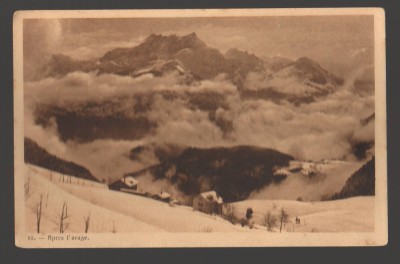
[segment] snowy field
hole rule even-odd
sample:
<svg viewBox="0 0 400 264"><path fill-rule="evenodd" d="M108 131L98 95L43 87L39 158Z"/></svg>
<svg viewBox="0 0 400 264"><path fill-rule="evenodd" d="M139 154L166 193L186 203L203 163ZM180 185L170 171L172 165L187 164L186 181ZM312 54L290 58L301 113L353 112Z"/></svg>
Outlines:
<svg viewBox="0 0 400 264"><path fill-rule="evenodd" d="M65 201L68 206L68 216L64 223L68 224L65 233L83 233L85 229L85 220L90 215L88 233L118 233L143 232L267 232L265 228L261 227L263 217L268 210L277 215L282 206L288 213L292 223L287 223L282 232L369 232L374 230L374 197L359 197L343 200L323 202L305 202L274 200L250 200L234 203L238 216L243 217L247 208L251 206L254 212L253 219L256 225L254 229L232 224L217 216L212 216L195 211L191 207L181 206L174 206L147 198L108 190L103 184L97 183L92 184L88 183L60 181L59 177L43 169L27 165L25 173L26 182L29 182L29 193L26 200L26 225L28 232L36 232L36 209L42 195L42 215L40 233L55 233L59 232L61 212ZM300 224L293 223L296 216L302 220Z"/></svg>
<svg viewBox="0 0 400 264"><path fill-rule="evenodd" d="M69 225L66 231L68 233L83 233L85 226L84 218L90 214L90 223L89 232L101 233L152 232L218 232L247 231L239 226L235 226L219 217L209 215L194 211L191 207L178 206L172 207L168 204L147 198L109 190L104 188L95 188L100 185L80 185L59 181L57 177L53 177L53 182L47 175L43 176L39 173L31 173L32 167L28 165L25 170L30 183L30 194L26 200L26 221L27 229L31 232L36 232L36 207L40 199L40 195L43 195L41 233L58 232L62 207L64 202L68 203Z"/></svg>
<svg viewBox="0 0 400 264"><path fill-rule="evenodd" d="M289 223L285 226L284 230L288 232L374 232L374 214L375 216L374 206L375 200L372 195L367 197L355 197L341 200L317 202L305 202L286 200L249 200L233 203L233 205L236 209L238 216L243 217L245 216L247 208L251 207L254 212L252 220L257 224L262 224L264 221L264 216L269 212L274 215L278 216L282 208L289 214ZM295 223L295 217L300 218L300 224Z"/></svg>

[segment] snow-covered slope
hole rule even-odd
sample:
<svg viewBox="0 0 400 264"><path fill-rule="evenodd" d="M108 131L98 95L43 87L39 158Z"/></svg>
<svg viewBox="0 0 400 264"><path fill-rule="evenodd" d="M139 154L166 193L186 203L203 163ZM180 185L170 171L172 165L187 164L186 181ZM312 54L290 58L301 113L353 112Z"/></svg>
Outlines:
<svg viewBox="0 0 400 264"><path fill-rule="evenodd" d="M69 216L65 222L68 226L65 233L84 233L85 229L85 223L84 219L90 214L89 233L110 233L115 232L119 233L128 232L162 232L163 230L141 221L95 204L94 201L86 201L74 196L62 188L67 185L73 185L82 190L89 190L102 189L97 186L92 186L88 184L78 186L74 183L59 182L59 176L54 174L51 181L49 176L43 174L44 170L38 170L31 166L26 166L26 180L29 181L29 194L26 200L25 212L26 218L26 229L30 232L37 232L36 221L36 208L40 200L42 194L42 217L40 227L40 233L59 233L60 219L62 208L64 202L68 203L68 214Z"/></svg>
<svg viewBox="0 0 400 264"><path fill-rule="evenodd" d="M285 225L284 231L291 232L374 232L374 218L375 214L374 206L375 200L372 195L367 197L356 197L342 200L318 202L305 202L282 200L250 200L234 203L233 204L236 209L238 216L243 217L245 216L247 208L251 207L253 210L253 221L257 224L262 224L264 221L264 217L267 212L277 216L282 208L288 213L290 222ZM295 217L300 218L300 224L295 223Z"/></svg>
<svg viewBox="0 0 400 264"><path fill-rule="evenodd" d="M371 232L374 228L374 197L358 197L334 201L320 202L306 202L275 200L249 200L233 203L238 217L243 218L248 207L252 208L254 212L252 220L255 224L255 229L232 224L219 217L205 214L195 211L191 207L181 206L171 206L165 203L143 197L112 191L100 185L80 184L59 181L57 174L53 173L50 178L50 172L27 164L25 174L26 180L29 184L29 194L26 200L26 225L28 232L36 232L36 208L42 194L42 216L40 233L58 233L61 212L64 201L68 204L68 217L66 221L69 225L65 233L83 233L85 229L85 218L90 214L89 233L168 232L266 232L266 228L261 226L264 215L269 211L277 216L282 207L287 211L292 222L284 225L283 232ZM302 224L294 224L294 217L299 217Z"/></svg>
<svg viewBox="0 0 400 264"><path fill-rule="evenodd" d="M58 176L54 174L51 181L48 173L43 170L32 171L32 166L26 165L26 178L29 179L30 195L26 201L26 221L27 229L32 232L36 232L36 207L40 199L40 195L43 195L43 212L41 228L41 233L58 232L59 228L59 220L64 201L68 203L68 212L70 216L67 220L69 226L66 233L84 232L84 219L90 212L90 223L89 232L122 232L158 232L162 231L173 232L237 232L249 230L231 224L221 218L194 211L191 207L177 206L172 207L168 204L147 198L118 192L85 184L85 185L59 181Z"/></svg>

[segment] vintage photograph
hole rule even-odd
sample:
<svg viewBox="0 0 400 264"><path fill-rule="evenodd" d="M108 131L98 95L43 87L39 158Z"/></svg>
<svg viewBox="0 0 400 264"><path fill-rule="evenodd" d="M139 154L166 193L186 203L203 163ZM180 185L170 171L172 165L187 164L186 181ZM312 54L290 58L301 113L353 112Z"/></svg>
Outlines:
<svg viewBox="0 0 400 264"><path fill-rule="evenodd" d="M383 245L387 242L386 135L384 45L384 15L380 9L239 10L99 11L55 11L19 12L14 21L15 95L15 134L16 244L25 247L125 247L216 246Z"/></svg>

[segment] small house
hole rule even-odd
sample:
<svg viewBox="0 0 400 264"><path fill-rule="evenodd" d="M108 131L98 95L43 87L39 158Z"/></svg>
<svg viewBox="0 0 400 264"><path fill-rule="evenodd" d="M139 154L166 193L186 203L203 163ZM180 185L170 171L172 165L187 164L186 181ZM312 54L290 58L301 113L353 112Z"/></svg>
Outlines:
<svg viewBox="0 0 400 264"><path fill-rule="evenodd" d="M153 198L160 201L169 203L171 200L171 195L169 193L161 191L159 194L157 194L153 195Z"/></svg>
<svg viewBox="0 0 400 264"><path fill-rule="evenodd" d="M209 192L204 192L199 194L198 196L194 198L193 203L193 207L194 209L204 213L211 214L217 214L222 215L223 199L214 191L207 191Z"/></svg>
<svg viewBox="0 0 400 264"><path fill-rule="evenodd" d="M291 174L292 173L288 170L284 168L280 168L282 169L279 169L274 172L274 176L287 176Z"/></svg>
<svg viewBox="0 0 400 264"><path fill-rule="evenodd" d="M319 170L316 164L311 162L304 162L303 164L301 173L304 175L312 176L317 174Z"/></svg>
<svg viewBox="0 0 400 264"><path fill-rule="evenodd" d="M109 189L119 191L137 191L138 183L138 181L134 178L131 176L126 176L108 185Z"/></svg>
<svg viewBox="0 0 400 264"><path fill-rule="evenodd" d="M172 205L181 205L183 204L179 201L175 199L173 199L169 202L171 206Z"/></svg>

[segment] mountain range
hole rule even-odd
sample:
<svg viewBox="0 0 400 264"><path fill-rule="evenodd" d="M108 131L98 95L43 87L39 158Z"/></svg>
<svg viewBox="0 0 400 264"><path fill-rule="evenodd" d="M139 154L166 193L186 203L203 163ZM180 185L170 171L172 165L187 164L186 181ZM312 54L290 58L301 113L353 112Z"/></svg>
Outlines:
<svg viewBox="0 0 400 264"><path fill-rule="evenodd" d="M287 101L296 105L311 103L336 91L345 81L326 70L310 58L304 57L295 60L279 57L275 57L264 60L251 53L233 48L228 50L225 54L208 46L194 33L184 36L171 35L167 36L151 34L139 45L129 48L118 48L108 51L100 58L89 60L75 60L63 54L55 54L44 69L44 77L62 78L73 72L93 72L98 75L109 74L134 77L146 75L158 78L172 74L179 76L179 81L191 86L192 90L183 93L174 91L135 92L135 105L133 106L126 97L116 97L111 100L95 101L77 103L71 102L61 105L41 103L36 105L34 111L35 123L45 127L54 119L60 138L64 141L71 139L83 142L109 138L114 139L139 139L154 132L159 124L148 117L148 113L155 107L155 97L160 96L169 101L184 101L187 108L206 112L210 121L214 124L228 137L233 128L232 121L221 117L216 114L217 109L230 110L226 96L218 91L196 91L199 82L210 80L222 75L235 86L241 100L270 100L278 103Z"/></svg>
<svg viewBox="0 0 400 264"><path fill-rule="evenodd" d="M220 74L224 74L237 85L240 90L255 90L251 87L247 87L244 80L249 72L257 72L264 75L268 79L293 79L297 83L302 85L301 92L306 92L308 97L325 95L335 90L335 88L343 84L344 80L330 73L310 58L302 57L294 61L289 59L275 58L265 61L253 54L233 48L229 50L224 54L217 50L208 46L194 33L182 36L171 35L167 36L151 34L140 44L131 48L116 48L107 52L101 58L84 61L76 60L62 54L54 54L50 61L45 67L43 76L54 77L61 77L75 71L89 72L94 71L101 75L105 73L136 77L145 74L151 74L158 77L173 72L186 76L188 81L211 79ZM282 87L272 85L263 89L272 89L283 95L288 94L288 91L282 91Z"/></svg>

